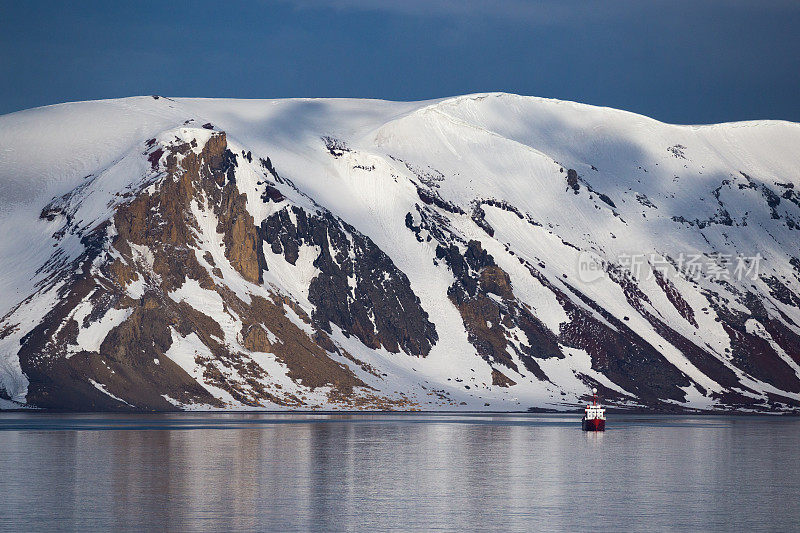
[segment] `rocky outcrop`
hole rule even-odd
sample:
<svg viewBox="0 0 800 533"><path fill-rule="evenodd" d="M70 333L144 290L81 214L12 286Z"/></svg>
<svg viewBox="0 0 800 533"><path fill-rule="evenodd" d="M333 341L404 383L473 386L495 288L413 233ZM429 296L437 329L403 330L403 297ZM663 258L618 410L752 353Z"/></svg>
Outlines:
<svg viewBox="0 0 800 533"><path fill-rule="evenodd" d="M493 95L426 104L412 112L413 104L369 103L368 112L344 113L363 104L315 102L285 109L334 110L288 128L277 105L254 122L202 102L145 98L135 109L152 107L140 128L107 142L90 131L80 132L95 139L75 153L90 154L76 167L40 150L41 163L49 162L47 192L27 191L34 212L14 206L13 220L34 243L8 235L16 249L1 257L4 314L0 321L0 405L82 410L268 409L476 409L575 408L593 386L614 406L659 410L702 409L792 410L800 408L800 266L791 246L800 215L794 159L783 147L742 141L797 133L788 125L749 124L757 136L727 135L727 125L711 128L665 128L654 120L626 129L628 115L599 113L617 126L586 129L574 106L555 106L542 117L566 117L555 131L526 116L553 103ZM762 259L761 268L734 280L735 253ZM25 165L12 145L0 175L24 174ZM640 277L622 263L640 250L653 272ZM736 153L747 153L748 175L727 164L745 165ZM175 119L174 128L157 133L155 124ZM109 153L109 146L129 146L123 153Z"/></svg>
<svg viewBox="0 0 800 533"><path fill-rule="evenodd" d="M116 208L113 220L85 236L86 250L73 264L53 274L60 277L60 302L21 341L19 359L29 382L27 401L37 407L84 410L171 410L183 405L205 405L216 409L236 404L253 407L266 405L309 406L309 399L301 392L286 390L253 354L269 354L286 368L287 376L307 391L325 389L331 402L363 407L392 408L397 405L412 406L407 399L389 399L374 393L344 364L334 361L330 355L358 361L331 342L323 331L311 335L289 318L289 313L310 324L310 318L286 296L254 296L247 303L216 279L222 274L208 251L203 256L206 267L198 259L200 228L194 212L210 210L217 221L216 232L223 236L224 257L243 279L258 286L267 267L262 250L263 238L246 208L247 196L238 190L235 179L236 157L227 147L225 133L215 132L201 148L196 141L171 143L161 147L150 141L148 155L155 177L144 182L142 190ZM210 298L219 300L228 316L242 325L233 340L221 327L220 316L172 295L192 282ZM414 344L414 332L388 319L379 322L374 338L396 350L401 346L422 353L430 348L430 342ZM385 269L388 259L361 236L359 251L375 261L370 272L359 266L360 281L378 277L376 269ZM107 332L99 345L90 350L80 336L99 323L107 323ZM403 275L385 285L388 295L413 296ZM383 318L384 306L374 288L362 290L376 301L370 310ZM436 337L430 323L423 323L423 333ZM194 339L173 355L174 344ZM350 241L340 232L335 242L342 245ZM419 303L414 299L403 301L411 309Z"/></svg>
<svg viewBox="0 0 800 533"><path fill-rule="evenodd" d="M383 347L390 352L403 351L409 355L426 356L438 338L435 328L422 308L418 297L412 290L407 276L395 266L391 259L366 236L324 211L310 214L300 207L293 206L280 210L269 217L261 224L261 233L274 254L282 254L289 264L296 265L301 247L317 247L312 265L320 271L310 283L308 299L315 307L312 318L316 326L330 334L332 324L357 338L367 346L374 349Z"/></svg>
<svg viewBox="0 0 800 533"><path fill-rule="evenodd" d="M473 240L468 242L463 253L457 244L451 244L446 248L441 245L437 246L437 258L444 260L454 274L455 281L448 291L449 300L459 309L470 341L485 360L521 372L517 361L540 380L547 381L547 377L535 359L563 358L556 336L535 317L528 306L518 301L514 295L508 274L496 265L493 257L484 250L478 241Z"/></svg>
<svg viewBox="0 0 800 533"><path fill-rule="evenodd" d="M603 309L575 288L565 283L563 289L555 285L534 266L520 259L533 276L552 291L568 315L569 320L561 325L558 339L563 345L585 350L591 358L593 369L608 377L622 388L638 397L640 401L654 407L663 399L685 401L685 392L680 388L691 384L687 376L668 362L658 350L643 339L626 324ZM618 393L606 389L604 397L619 397ZM567 291L586 305L577 305Z"/></svg>

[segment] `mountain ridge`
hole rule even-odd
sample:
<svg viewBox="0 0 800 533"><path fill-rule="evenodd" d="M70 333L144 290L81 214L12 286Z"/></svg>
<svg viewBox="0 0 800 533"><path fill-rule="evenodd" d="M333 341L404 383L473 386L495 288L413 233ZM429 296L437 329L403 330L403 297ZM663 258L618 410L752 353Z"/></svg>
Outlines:
<svg viewBox="0 0 800 533"><path fill-rule="evenodd" d="M483 93L423 102L395 102L348 99L231 100L146 97L51 106L0 116L0 178L5 186L0 222L20 229L0 242L2 313L0 324L1 398L16 405L113 409L225 408L573 409L593 386L599 386L613 405L652 409L791 410L800 402L800 263L795 243L800 224L798 124L766 120L703 126L674 126L628 112L503 93ZM697 254L719 271L719 256L763 256L765 267L753 280L694 278L677 266L679 257ZM133 232L119 216L147 199L151 215L169 222L172 234L152 227L146 215ZM637 278L624 264L624 256L642 253L650 270L659 259L667 270ZM143 340L144 315L170 324ZM127 330L124 356L103 343ZM137 353L170 368L163 377ZM585 280L587 264L600 266L599 279ZM152 388L147 394L131 390L130 383ZM131 293L137 278L150 284ZM189 193L168 192L181 182Z"/></svg>

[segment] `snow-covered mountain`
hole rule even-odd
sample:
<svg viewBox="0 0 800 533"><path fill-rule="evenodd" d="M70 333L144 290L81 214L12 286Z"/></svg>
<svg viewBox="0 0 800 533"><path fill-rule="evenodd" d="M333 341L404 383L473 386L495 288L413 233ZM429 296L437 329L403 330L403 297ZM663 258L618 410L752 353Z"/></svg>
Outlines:
<svg viewBox="0 0 800 533"><path fill-rule="evenodd" d="M259 408L524 410L530 408L571 409L582 403L594 385L612 405L665 410L685 408L761 410L796 409L800 398L800 124L769 121L697 126L669 125L631 113L561 101L494 93L423 102L324 99L238 100L142 97L51 106L0 116L0 406L78 409L244 409Z"/></svg>

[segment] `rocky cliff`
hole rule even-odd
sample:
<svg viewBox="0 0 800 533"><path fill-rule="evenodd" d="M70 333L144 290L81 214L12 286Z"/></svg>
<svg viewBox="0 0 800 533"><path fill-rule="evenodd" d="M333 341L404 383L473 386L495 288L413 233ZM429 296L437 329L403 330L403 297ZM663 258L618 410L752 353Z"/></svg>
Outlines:
<svg viewBox="0 0 800 533"><path fill-rule="evenodd" d="M0 178L4 182L0 335L0 406L85 410L259 409L573 409L594 386L610 405L657 410L790 410L800 407L800 155L800 125L769 122L693 127L668 125L624 112L504 94L487 94L423 103L334 100L230 101L141 98L54 106L0 117Z"/></svg>

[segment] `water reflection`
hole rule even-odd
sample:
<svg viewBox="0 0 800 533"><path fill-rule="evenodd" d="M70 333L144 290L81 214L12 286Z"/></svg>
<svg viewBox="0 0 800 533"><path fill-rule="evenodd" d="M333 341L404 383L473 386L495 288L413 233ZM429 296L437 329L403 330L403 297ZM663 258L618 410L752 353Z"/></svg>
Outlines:
<svg viewBox="0 0 800 533"><path fill-rule="evenodd" d="M78 529L274 530L432 529L573 530L591 529L634 530L752 529L764 525L790 531L800 522L800 511L790 503L800 494L800 464L795 453L800 433L800 420L779 418L616 416L606 433L581 433L577 417L561 415L462 416L446 415L150 415L132 416L0 414L0 530Z"/></svg>

